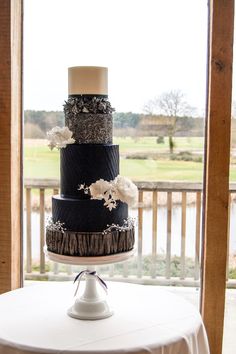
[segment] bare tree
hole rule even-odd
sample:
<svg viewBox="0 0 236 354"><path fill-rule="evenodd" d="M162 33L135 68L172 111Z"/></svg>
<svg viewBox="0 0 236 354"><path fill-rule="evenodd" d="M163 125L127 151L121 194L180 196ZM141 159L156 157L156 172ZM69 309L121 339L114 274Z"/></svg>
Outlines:
<svg viewBox="0 0 236 354"><path fill-rule="evenodd" d="M188 104L184 99L184 95L182 91L178 90L172 90L167 92L162 93L159 97L153 99L147 102L144 108L145 113L151 114L156 113L165 115L168 119L168 131L169 145L170 153L172 154L174 150L174 142L173 138L176 132L177 125L177 121L178 117L185 116L189 115L193 113L195 109Z"/></svg>
<svg viewBox="0 0 236 354"><path fill-rule="evenodd" d="M152 115L155 113L156 113L156 109L158 105L157 104L157 98L153 98L155 99L152 99L148 101L144 104L143 111L145 114Z"/></svg>

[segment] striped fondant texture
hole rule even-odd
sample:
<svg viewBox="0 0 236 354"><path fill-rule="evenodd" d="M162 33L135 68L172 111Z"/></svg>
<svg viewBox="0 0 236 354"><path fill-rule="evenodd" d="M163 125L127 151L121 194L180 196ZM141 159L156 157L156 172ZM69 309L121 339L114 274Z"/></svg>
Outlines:
<svg viewBox="0 0 236 354"><path fill-rule="evenodd" d="M72 231L85 232L101 232L111 225L114 224L121 226L123 225L128 216L128 208L127 204L122 202L118 202L116 208L111 210L104 206L104 200L83 200L67 198L62 197L58 195L52 196L52 215L54 223L58 221L64 223L64 227L68 230Z"/></svg>
<svg viewBox="0 0 236 354"><path fill-rule="evenodd" d="M61 192L62 196L83 199L87 199L88 197L84 192L78 190L80 184L84 184L87 186L96 181L102 179L109 181L114 179L119 173L119 145L113 145L73 144L61 149L60 153L61 185Z"/></svg>

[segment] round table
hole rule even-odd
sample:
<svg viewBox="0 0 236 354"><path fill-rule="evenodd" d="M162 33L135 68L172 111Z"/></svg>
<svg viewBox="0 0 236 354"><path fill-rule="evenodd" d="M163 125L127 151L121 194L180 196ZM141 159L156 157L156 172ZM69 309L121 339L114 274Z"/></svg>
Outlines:
<svg viewBox="0 0 236 354"><path fill-rule="evenodd" d="M61 283L49 282L41 283L6 293L0 296L0 354L59 353L67 354L72 353L94 354L99 353L123 353L187 354L209 354L208 343L203 323L200 315L195 307L182 298L156 286L148 286L124 283L108 282L109 298L114 310L114 316L105 319L93 321L73 319L66 314L67 309L73 302L74 284L66 282Z"/></svg>

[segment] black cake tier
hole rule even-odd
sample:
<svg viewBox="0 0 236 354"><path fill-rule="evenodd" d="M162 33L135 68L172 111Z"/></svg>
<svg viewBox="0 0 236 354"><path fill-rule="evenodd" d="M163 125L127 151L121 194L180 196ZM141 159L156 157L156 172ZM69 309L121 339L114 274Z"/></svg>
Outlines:
<svg viewBox="0 0 236 354"><path fill-rule="evenodd" d="M69 198L64 198L58 195L52 197L52 215L54 223L60 221L66 229L79 232L100 232L105 230L108 226L108 225L117 224L121 226L123 225L128 216L128 207L126 203L118 202L116 208L111 210L104 206L104 200L81 200Z"/></svg>
<svg viewBox="0 0 236 354"><path fill-rule="evenodd" d="M108 181L113 180L119 173L119 145L104 145L82 144L72 144L74 145L69 145L65 148L61 149L60 153L61 159L60 163L61 183L61 195L64 197L70 197L83 199L87 199L90 197L82 190L78 190L80 184L84 184L88 186L100 179L103 179Z"/></svg>

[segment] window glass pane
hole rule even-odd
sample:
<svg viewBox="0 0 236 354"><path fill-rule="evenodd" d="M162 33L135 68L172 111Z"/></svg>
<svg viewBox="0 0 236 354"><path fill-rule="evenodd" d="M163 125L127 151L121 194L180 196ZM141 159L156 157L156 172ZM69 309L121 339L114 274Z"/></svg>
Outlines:
<svg viewBox="0 0 236 354"><path fill-rule="evenodd" d="M45 230L44 220L51 215L51 193L58 193L60 172L59 167L59 150L50 151L47 145L46 132L56 126L64 126L63 102L67 99L67 67L85 65L108 66L109 70L109 98L116 111L113 116L114 130L114 143L120 145L120 174L132 179L140 187L139 208L130 209L130 215L136 218L136 256L127 263L101 268L100 273L110 278L164 285L179 285L178 290L194 303L198 304L199 266L201 243L201 204L202 192L205 94L206 82L207 20L207 1L182 0L148 1L143 0L59 1L25 0L24 62L25 150L24 174L26 187L25 238L25 259L26 279L39 279L43 274L50 279L60 279L58 272L69 279L76 268L58 265L45 259L42 252Z"/></svg>

